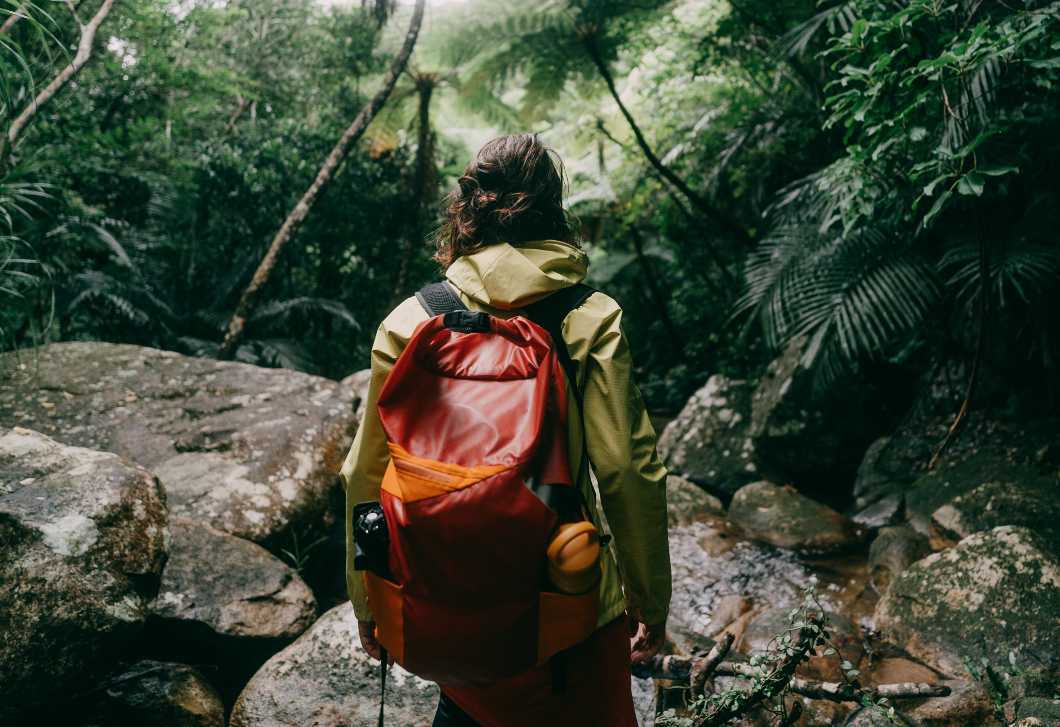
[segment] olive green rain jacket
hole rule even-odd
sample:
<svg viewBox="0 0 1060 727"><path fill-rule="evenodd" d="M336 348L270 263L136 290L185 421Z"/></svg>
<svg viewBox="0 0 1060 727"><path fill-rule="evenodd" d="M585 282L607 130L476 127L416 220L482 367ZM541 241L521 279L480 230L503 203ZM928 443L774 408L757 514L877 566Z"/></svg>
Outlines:
<svg viewBox="0 0 1060 727"><path fill-rule="evenodd" d="M652 625L666 620L671 592L665 489L666 472L656 453L656 437L634 380L628 343L620 327L622 310L611 298L597 292L565 318L561 329L570 354L578 366L578 381L585 407L584 423L568 384L568 443L571 472L582 473L583 438L598 482L600 497L612 535L621 575L609 551L604 557L599 627L628 611L633 618ZM475 254L456 259L446 276L468 309L504 319L520 314L520 306L536 302L553 291L579 283L586 275L587 256L575 247L556 241L540 241L514 247L504 243L490 246ZM383 383L419 324L429 318L414 296L401 303L382 323L375 338L371 361L372 375L364 418L340 474L346 493L347 551L347 584L356 615L361 622L373 620L367 604L362 573L353 569L352 513L354 504L380 499L380 487L390 456L375 406ZM577 482L590 505L592 521L600 528L600 517L588 475Z"/></svg>

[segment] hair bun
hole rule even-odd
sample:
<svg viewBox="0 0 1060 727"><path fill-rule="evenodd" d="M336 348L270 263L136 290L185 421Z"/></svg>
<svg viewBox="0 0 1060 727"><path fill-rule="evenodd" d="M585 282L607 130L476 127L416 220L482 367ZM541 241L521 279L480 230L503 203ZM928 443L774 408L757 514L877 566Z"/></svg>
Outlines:
<svg viewBox="0 0 1060 727"><path fill-rule="evenodd" d="M474 193L472 199L472 206L476 209L483 210L487 210L499 204L502 196L498 191L489 191L478 188Z"/></svg>

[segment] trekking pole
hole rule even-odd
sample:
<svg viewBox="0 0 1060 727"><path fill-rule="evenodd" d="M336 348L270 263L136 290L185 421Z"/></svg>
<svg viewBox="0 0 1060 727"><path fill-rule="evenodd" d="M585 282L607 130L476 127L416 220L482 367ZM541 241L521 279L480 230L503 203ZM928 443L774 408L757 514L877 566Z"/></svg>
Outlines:
<svg viewBox="0 0 1060 727"><path fill-rule="evenodd" d="M384 727L384 719L385 691L388 668L387 669L388 655L386 649L380 645L381 688L380 707L378 722L378 727Z"/></svg>

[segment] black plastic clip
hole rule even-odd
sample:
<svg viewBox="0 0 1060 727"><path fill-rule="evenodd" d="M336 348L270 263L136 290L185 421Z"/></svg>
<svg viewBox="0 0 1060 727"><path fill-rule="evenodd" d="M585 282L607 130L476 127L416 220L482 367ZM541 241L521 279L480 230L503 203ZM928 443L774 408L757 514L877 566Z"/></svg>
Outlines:
<svg viewBox="0 0 1060 727"><path fill-rule="evenodd" d="M487 313L467 311L465 310L446 313L443 320L445 328L451 331L466 333L478 332L487 333L491 331L490 317Z"/></svg>

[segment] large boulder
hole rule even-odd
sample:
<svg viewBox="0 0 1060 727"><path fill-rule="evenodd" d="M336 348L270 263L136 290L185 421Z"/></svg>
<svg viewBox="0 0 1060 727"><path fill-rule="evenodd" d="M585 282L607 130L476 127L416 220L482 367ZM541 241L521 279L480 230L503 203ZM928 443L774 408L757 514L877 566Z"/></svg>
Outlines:
<svg viewBox="0 0 1060 727"><path fill-rule="evenodd" d="M680 476L668 475L666 482L666 494L668 523L669 527L688 525L693 522L724 521L726 515L724 507L719 499L711 495L694 483Z"/></svg>
<svg viewBox="0 0 1060 727"><path fill-rule="evenodd" d="M716 493L729 497L745 484L760 479L759 465L750 436L752 387L748 382L731 380L721 375L714 375L688 401L678 416L666 426L658 442L659 455L668 472L682 476Z"/></svg>
<svg viewBox="0 0 1060 727"><path fill-rule="evenodd" d="M1054 502L1058 479L1055 471L1047 472L1038 466L1015 461L991 448L970 452L941 463L918 478L905 493L906 518L911 527L926 535L931 535L931 520L939 508L952 503L956 498L965 496L987 483L997 483L1012 490L1011 497L1018 497L1019 490L1040 493L1041 498ZM1035 507L1026 516L1012 507L1005 507L1004 517L1030 518L1019 522L1041 521L1042 517L1034 515ZM988 520L978 519L984 526L992 519L991 525L1014 524L995 520L1003 512L999 511L987 516ZM1031 501L1040 495L1030 495ZM1024 504L1032 505L1023 497ZM965 509L966 516L972 514Z"/></svg>
<svg viewBox="0 0 1060 727"><path fill-rule="evenodd" d="M62 444L36 432L20 428L0 436L0 696L0 723L21 724L17 716L38 715L58 699L67 697L89 672L123 648L141 629L157 592L169 549L168 520L164 488L150 472L115 455Z"/></svg>
<svg viewBox="0 0 1060 727"><path fill-rule="evenodd" d="M378 716L380 693L380 664L369 657L360 645L356 620L349 602L329 611L295 642L269 660L248 683L233 708L229 727L340 727L376 725ZM395 665L390 670L387 681L386 706L386 725L405 727L426 727L432 724L439 694L437 686L412 675Z"/></svg>
<svg viewBox="0 0 1060 727"><path fill-rule="evenodd" d="M206 527L190 521L177 520L172 523L172 549L153 614L160 630L177 637L209 634L227 649L247 647L259 642L269 647L286 645L303 633L317 619L316 603L312 592L292 568L256 544Z"/></svg>
<svg viewBox="0 0 1060 727"><path fill-rule="evenodd" d="M870 445L858 467L852 493L854 498L853 510L861 511L889 496L901 495L924 471L938 442L930 437L907 434L879 438Z"/></svg>
<svg viewBox="0 0 1060 727"><path fill-rule="evenodd" d="M154 658L216 667L214 680L230 705L244 684L264 662L307 630L317 618L317 605L312 591L292 568L257 544L184 520L172 522L172 551L148 625L137 642L140 654Z"/></svg>
<svg viewBox="0 0 1060 727"><path fill-rule="evenodd" d="M121 670L89 691L86 696L75 701L76 724L99 724L111 727L225 727L224 706L218 693L199 670L190 665L143 660Z"/></svg>
<svg viewBox="0 0 1060 727"><path fill-rule="evenodd" d="M789 488L779 487L769 482L763 481L744 486L735 494L728 512L729 521L751 538L780 547L813 554L838 552L856 547L866 539L866 531L848 518L826 506Z"/></svg>
<svg viewBox="0 0 1060 727"><path fill-rule="evenodd" d="M902 648L915 659L947 675L964 674L963 658L968 657L977 663L982 657L994 664L1008 663L1011 652L1018 668L1041 670L1055 679L1060 669L1060 555L1049 540L1026 528L1004 526L970 536L951 549L931 555L909 567L894 579L875 610L875 624L882 636Z"/></svg>
<svg viewBox="0 0 1060 727"><path fill-rule="evenodd" d="M989 530L1002 525L1022 526L1036 531L1050 539L1060 548L1060 479L1056 476L1040 476L1032 470L1021 477L1015 471L1012 480L987 482L944 505L934 512L930 523L931 547L938 550L954 546L962 539L974 533Z"/></svg>
<svg viewBox="0 0 1060 727"><path fill-rule="evenodd" d="M877 438L894 427L904 414L911 400L912 387L887 371L869 373L865 366L859 374L842 377L826 390L814 381L818 373L804 366L804 356L808 343L806 338L796 338L771 365L752 395L750 434L756 454L767 465L789 474L802 489L812 489L815 495L829 494L836 483L847 482L857 469L867 448Z"/></svg>
<svg viewBox="0 0 1060 727"><path fill-rule="evenodd" d="M353 392L358 403L356 413L359 420L362 417L367 406L368 392L371 380L371 369L364 369L351 374L340 381L341 386Z"/></svg>
<svg viewBox="0 0 1060 727"><path fill-rule="evenodd" d="M274 551L290 545L290 528L303 537L310 531L321 532L341 509L336 477L356 427L355 392L333 381L299 372L197 358L138 346L79 342L46 345L26 371L16 370L0 387L0 425L46 428L55 439L66 444L113 452L153 470L167 488L170 512L259 543ZM13 354L7 354L0 363L8 371L14 369Z"/></svg>

